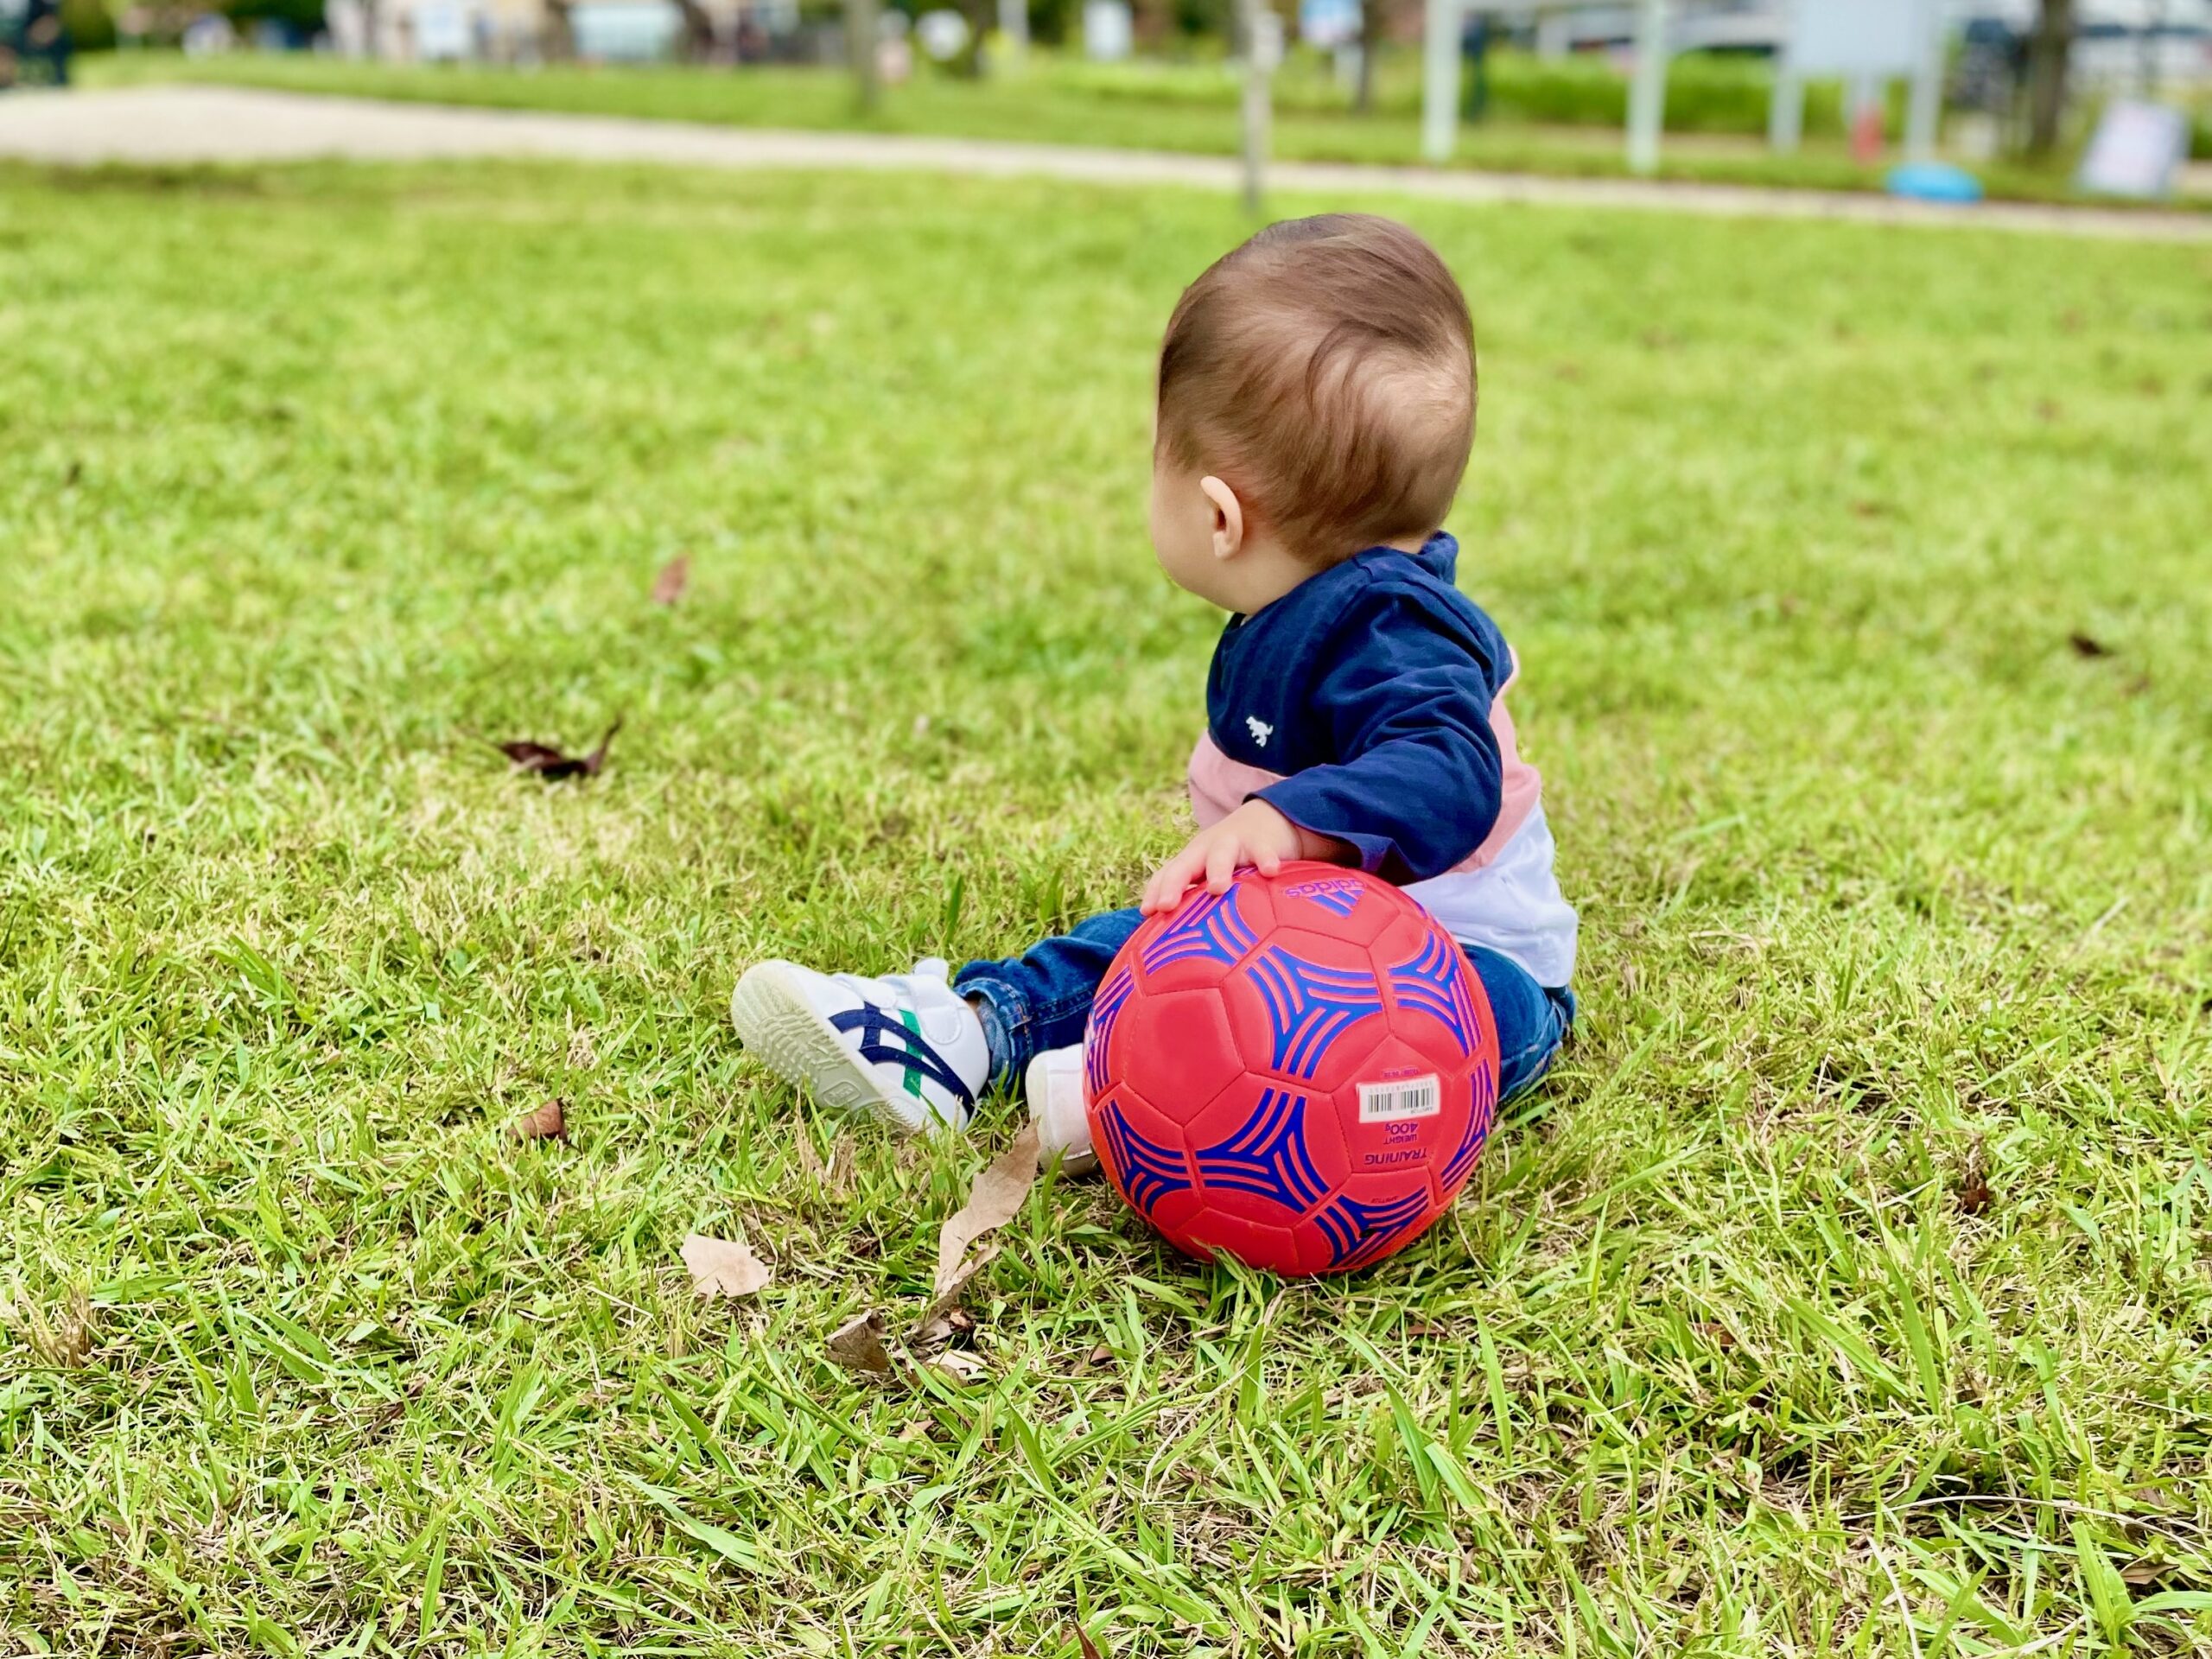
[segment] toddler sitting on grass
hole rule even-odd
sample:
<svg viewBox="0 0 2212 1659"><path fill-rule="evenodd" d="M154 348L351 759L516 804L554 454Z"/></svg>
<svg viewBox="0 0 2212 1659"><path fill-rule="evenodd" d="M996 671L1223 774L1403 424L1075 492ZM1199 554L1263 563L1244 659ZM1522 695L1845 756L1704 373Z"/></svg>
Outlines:
<svg viewBox="0 0 2212 1659"><path fill-rule="evenodd" d="M1537 772L1520 759L1503 699L1517 664L1497 626L1454 588L1458 543L1440 529L1470 456L1477 395L1472 329L1465 298L1437 253L1406 226L1370 215L1332 214L1274 225L1217 262L1187 289L1169 320L1159 361L1150 533L1160 566L1176 584L1230 613L1207 678L1207 725L1188 766L1198 833L1147 882L1138 907L1098 915L1007 960L971 962L949 982L940 960L878 979L765 961L747 970L733 995L732 1019L751 1052L825 1103L873 1115L906 1131L964 1127L985 1090L1021 1077L1045 1152L1088 1150L1080 1045L1094 995L1112 959L1147 913L1173 909L1194 883L1223 893L1237 869L1308 858L1355 865L1408 889L1460 943L1486 990L1499 1037L1501 1099L1541 1078L1572 1021L1576 916L1558 889Z"/></svg>

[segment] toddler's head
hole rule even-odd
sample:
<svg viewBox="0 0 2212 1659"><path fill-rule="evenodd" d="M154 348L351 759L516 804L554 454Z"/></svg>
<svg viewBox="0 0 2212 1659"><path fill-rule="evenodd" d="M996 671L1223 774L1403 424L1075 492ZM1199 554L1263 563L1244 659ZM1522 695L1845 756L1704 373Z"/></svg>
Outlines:
<svg viewBox="0 0 2212 1659"><path fill-rule="evenodd" d="M1440 257L1412 230L1381 217L1342 213L1274 224L1216 262L1186 289L1168 322L1159 370L1151 531L1162 566L1179 584L1230 610L1253 610L1311 575L1373 545L1414 546L1441 525L1466 466L1475 421L1476 376L1471 324L1465 298Z"/></svg>

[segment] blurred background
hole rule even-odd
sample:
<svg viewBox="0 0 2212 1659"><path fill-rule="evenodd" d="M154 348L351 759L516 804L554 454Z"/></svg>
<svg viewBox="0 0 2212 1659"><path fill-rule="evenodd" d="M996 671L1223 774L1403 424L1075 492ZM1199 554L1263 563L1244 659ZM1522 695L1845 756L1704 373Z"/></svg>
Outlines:
<svg viewBox="0 0 2212 1659"><path fill-rule="evenodd" d="M188 79L420 100L661 117L746 126L871 129L1225 154L1251 147L1256 69L1268 149L1285 160L1432 162L1544 174L1647 173L1684 179L2040 200L2087 194L2203 201L2212 188L2212 0L1466 0L1426 8L1416 0L0 0L0 86L104 86Z"/></svg>

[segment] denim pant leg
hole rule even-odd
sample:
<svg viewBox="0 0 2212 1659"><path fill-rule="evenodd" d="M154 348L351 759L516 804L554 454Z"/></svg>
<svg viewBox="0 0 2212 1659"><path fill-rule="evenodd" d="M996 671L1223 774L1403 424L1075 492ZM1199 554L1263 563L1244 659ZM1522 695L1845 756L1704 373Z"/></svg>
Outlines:
<svg viewBox="0 0 2212 1659"><path fill-rule="evenodd" d="M1481 946L1462 946L1486 992L1497 1032L1500 1055L1498 1094L1501 1103L1535 1085L1545 1075L1575 1016L1575 1001L1570 989L1542 988L1524 969L1500 953Z"/></svg>
<svg viewBox="0 0 2212 1659"><path fill-rule="evenodd" d="M1096 915L1077 925L1069 933L1043 940L1014 959L969 962L955 977L955 989L977 1001L990 1047L995 1083L1014 1082L1035 1055L1081 1042L1096 991L1116 954L1142 921L1141 912L1133 908Z"/></svg>

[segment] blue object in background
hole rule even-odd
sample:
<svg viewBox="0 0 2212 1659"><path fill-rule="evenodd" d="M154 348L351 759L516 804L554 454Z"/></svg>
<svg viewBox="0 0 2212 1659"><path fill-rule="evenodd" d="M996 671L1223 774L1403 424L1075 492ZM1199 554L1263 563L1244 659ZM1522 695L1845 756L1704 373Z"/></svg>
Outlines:
<svg viewBox="0 0 2212 1659"><path fill-rule="evenodd" d="M1948 163L1929 162L1905 164L1891 171L1885 181L1887 190L1893 195L1940 202L1972 203L1982 200L1984 191L1979 181L1971 174Z"/></svg>

